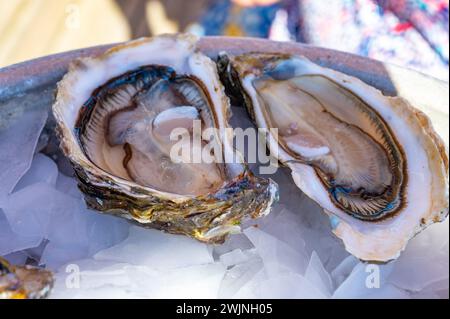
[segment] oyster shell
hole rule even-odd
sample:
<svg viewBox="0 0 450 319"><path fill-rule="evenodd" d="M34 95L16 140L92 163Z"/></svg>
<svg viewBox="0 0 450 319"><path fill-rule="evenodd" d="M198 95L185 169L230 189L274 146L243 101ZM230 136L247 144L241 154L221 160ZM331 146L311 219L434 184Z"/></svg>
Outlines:
<svg viewBox="0 0 450 319"><path fill-rule="evenodd" d="M362 260L385 262L397 258L406 245L409 239L429 225L444 220L448 214L448 156L442 141L435 132L428 117L402 98L384 96L381 92L356 78L319 66L300 56L255 53L232 57L222 56L219 63L222 79L231 95L244 103L258 127L268 128L278 128L278 136L269 133L268 146L274 155L278 148L279 160L292 170L292 176L297 186L307 195L319 204L331 218L334 233L342 239L348 251Z"/></svg>
<svg viewBox="0 0 450 319"><path fill-rule="evenodd" d="M50 271L30 266L12 266L4 259L0 257L0 299L39 299L47 297L53 285L53 277Z"/></svg>
<svg viewBox="0 0 450 319"><path fill-rule="evenodd" d="M277 185L270 180L255 177L247 168L240 155L233 149L232 138L228 131L229 103L219 79L215 63L196 49L197 38L189 35L168 35L149 39L139 39L114 48L97 58L88 58L79 60L71 66L69 71L58 85L58 90L53 112L57 122L62 149L74 166L79 182L79 187L84 194L87 204L92 208L131 219L143 225L193 237L204 242L222 242L227 234L238 230L239 224L244 217L257 217L268 213L277 193ZM206 128L217 128L212 135L212 140L220 149L220 153L213 149L214 161L208 162L173 161L171 152L175 146L171 136L173 129L186 129L189 144L195 132L195 120L203 125L198 135L203 135ZM196 149L192 140L191 155L202 150L202 145Z"/></svg>

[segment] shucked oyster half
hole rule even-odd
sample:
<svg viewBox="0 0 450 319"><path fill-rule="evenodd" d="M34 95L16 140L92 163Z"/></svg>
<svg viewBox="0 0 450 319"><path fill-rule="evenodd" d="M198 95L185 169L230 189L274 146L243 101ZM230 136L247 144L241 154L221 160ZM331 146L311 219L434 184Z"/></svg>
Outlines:
<svg viewBox="0 0 450 319"><path fill-rule="evenodd" d="M147 226L190 236L205 242L221 242L227 234L236 230L241 220L247 216L257 217L268 213L277 193L277 185L270 180L256 177L251 173L233 148L232 136L228 130L229 101L219 80L215 63L196 49L196 37L188 35L173 35L147 39L140 39L114 48L97 58L88 58L77 61L58 85L57 95L53 110L58 126L62 149L74 166L79 182L79 186L89 206L100 211L108 212L130 219ZM203 152L206 145L196 143L194 137L205 134L205 129L216 128L210 135L210 139L219 149L213 148L209 151L215 161L173 160L172 150L180 140L170 137L175 129L184 129L188 139L181 139L193 157ZM196 123L200 123L200 132L195 127Z"/></svg>
<svg viewBox="0 0 450 319"><path fill-rule="evenodd" d="M279 160L291 169L294 181L303 192L324 208L325 212L331 216L334 233L342 239L348 251L362 260L375 261L387 261L397 258L406 245L409 239L430 224L441 221L448 215L448 158L443 143L434 131L428 117L401 98L384 96L381 92L357 79L317 65L302 57L286 55L248 54L235 57L222 56L220 64L223 79L228 90L243 101L257 125L264 128L278 128L278 137L269 132L268 147L272 149L278 148Z"/></svg>

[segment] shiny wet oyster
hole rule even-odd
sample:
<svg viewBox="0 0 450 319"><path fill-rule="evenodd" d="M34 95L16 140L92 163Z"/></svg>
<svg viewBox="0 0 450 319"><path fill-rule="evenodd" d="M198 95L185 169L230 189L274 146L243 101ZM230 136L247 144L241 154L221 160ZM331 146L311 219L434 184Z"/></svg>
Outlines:
<svg viewBox="0 0 450 319"><path fill-rule="evenodd" d="M280 162L291 168L294 181L302 191L324 208L331 218L334 233L343 240L347 250L360 259L372 261L387 261L397 258L406 245L409 239L429 225L444 220L448 213L448 158L443 143L434 130L428 117L401 98L384 96L381 92L357 79L317 65L302 57L285 55L250 54L234 57L222 56L219 65L227 90L244 103L258 127L279 129L278 134L269 136L268 148L278 148Z"/></svg>
<svg viewBox="0 0 450 319"><path fill-rule="evenodd" d="M227 130L229 114L229 102L223 91L214 62L197 50L195 37L188 35L173 35L147 39L140 39L114 48L98 58L81 59L72 65L68 73L59 84L53 110L58 126L62 149L75 168L80 187L90 207L131 219L143 225L189 236L205 242L222 242L227 234L239 230L240 221L246 217L259 217L269 212L277 193L277 185L270 180L256 177L251 173L233 148L232 137ZM175 161L172 151L181 144L190 150ZM209 149L205 141L196 142L199 136L209 135L210 142L219 147ZM214 158L211 162L197 157L205 151ZM210 127L218 130L207 133ZM172 136L177 129L182 133Z"/></svg>
<svg viewBox="0 0 450 319"><path fill-rule="evenodd" d="M12 266L4 259L0 258L0 299L38 299L47 297L53 285L53 278L51 272L39 268L28 266Z"/></svg>

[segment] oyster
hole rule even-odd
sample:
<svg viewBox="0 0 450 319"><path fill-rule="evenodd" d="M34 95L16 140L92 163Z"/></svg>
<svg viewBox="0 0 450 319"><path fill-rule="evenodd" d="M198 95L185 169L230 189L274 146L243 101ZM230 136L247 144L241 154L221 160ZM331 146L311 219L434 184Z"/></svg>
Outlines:
<svg viewBox="0 0 450 319"><path fill-rule="evenodd" d="M143 225L179 234L184 234L205 242L222 242L227 234L238 230L239 224L244 217L257 217L268 213L277 193L277 185L270 180L254 176L247 168L240 155L233 148L232 136L228 130L229 103L219 79L215 63L196 49L197 37L183 34L136 40L116 47L99 57L82 59L73 64L69 71L58 85L57 97L53 107L63 151L73 165L88 206L97 210L114 214L133 220ZM203 136L207 128L216 128L211 134L211 142L220 148L213 148L209 151L214 161L173 160L172 152L179 140L173 141L173 129L183 129L188 138L182 139L194 157L203 151L205 144L195 146L194 137ZM201 124L200 131L196 131L196 122Z"/></svg>
<svg viewBox="0 0 450 319"><path fill-rule="evenodd" d="M384 262L397 258L410 238L432 223L443 221L448 214L448 157L443 143L434 130L428 117L401 98L384 96L381 92L358 79L317 65L299 56L254 53L234 57L225 55L220 58L219 67L222 79L231 95L244 103L257 126L265 128L278 128L278 136L269 131L268 146L274 155L278 148L279 160L292 170L292 176L297 186L308 196L319 204L331 218L334 233L342 239L348 251L362 260Z"/></svg>
<svg viewBox="0 0 450 319"><path fill-rule="evenodd" d="M47 297L53 285L53 278L51 272L38 268L30 266L12 266L4 259L0 257L0 299L38 299Z"/></svg>

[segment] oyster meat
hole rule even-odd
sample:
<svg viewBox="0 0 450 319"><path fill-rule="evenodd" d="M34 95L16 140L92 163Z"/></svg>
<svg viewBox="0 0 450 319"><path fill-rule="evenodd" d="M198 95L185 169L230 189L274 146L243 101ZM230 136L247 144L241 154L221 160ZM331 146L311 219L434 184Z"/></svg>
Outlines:
<svg viewBox="0 0 450 319"><path fill-rule="evenodd" d="M39 299L47 297L53 285L54 280L50 271L30 266L14 266L10 264L4 259L0 257L0 299Z"/></svg>
<svg viewBox="0 0 450 319"><path fill-rule="evenodd" d="M448 156L442 141L435 132L427 116L400 97L385 97L381 92L358 79L317 65L300 56L255 53L238 56L221 55L219 65L222 80L235 99L244 103L257 126L268 129L277 127L278 135L269 130L268 145L274 155L278 152L280 162L292 169L292 176L297 186L308 196L319 204L331 218L334 233L342 239L348 251L362 260L384 262L397 258L406 245L409 239L430 224L444 220L448 214Z"/></svg>
<svg viewBox="0 0 450 319"><path fill-rule="evenodd" d="M183 34L136 40L114 48L99 57L82 59L75 62L58 86L57 96L53 107L63 151L73 164L79 181L79 187L84 194L88 205L97 210L114 214L133 220L141 224L173 233L184 234L205 242L222 242L227 234L238 230L240 221L247 216L257 217L268 213L277 193L277 185L270 180L254 176L248 169L241 156L233 148L232 136L228 132L229 102L219 79L215 63L196 49L197 37ZM217 148L209 149L214 161L192 160L195 156L201 154L207 145L200 139L200 145L196 144L195 137L203 136L208 128L214 128L209 139ZM183 129L188 139L181 139L192 157L174 161L172 151L181 142L171 136L176 129Z"/></svg>

